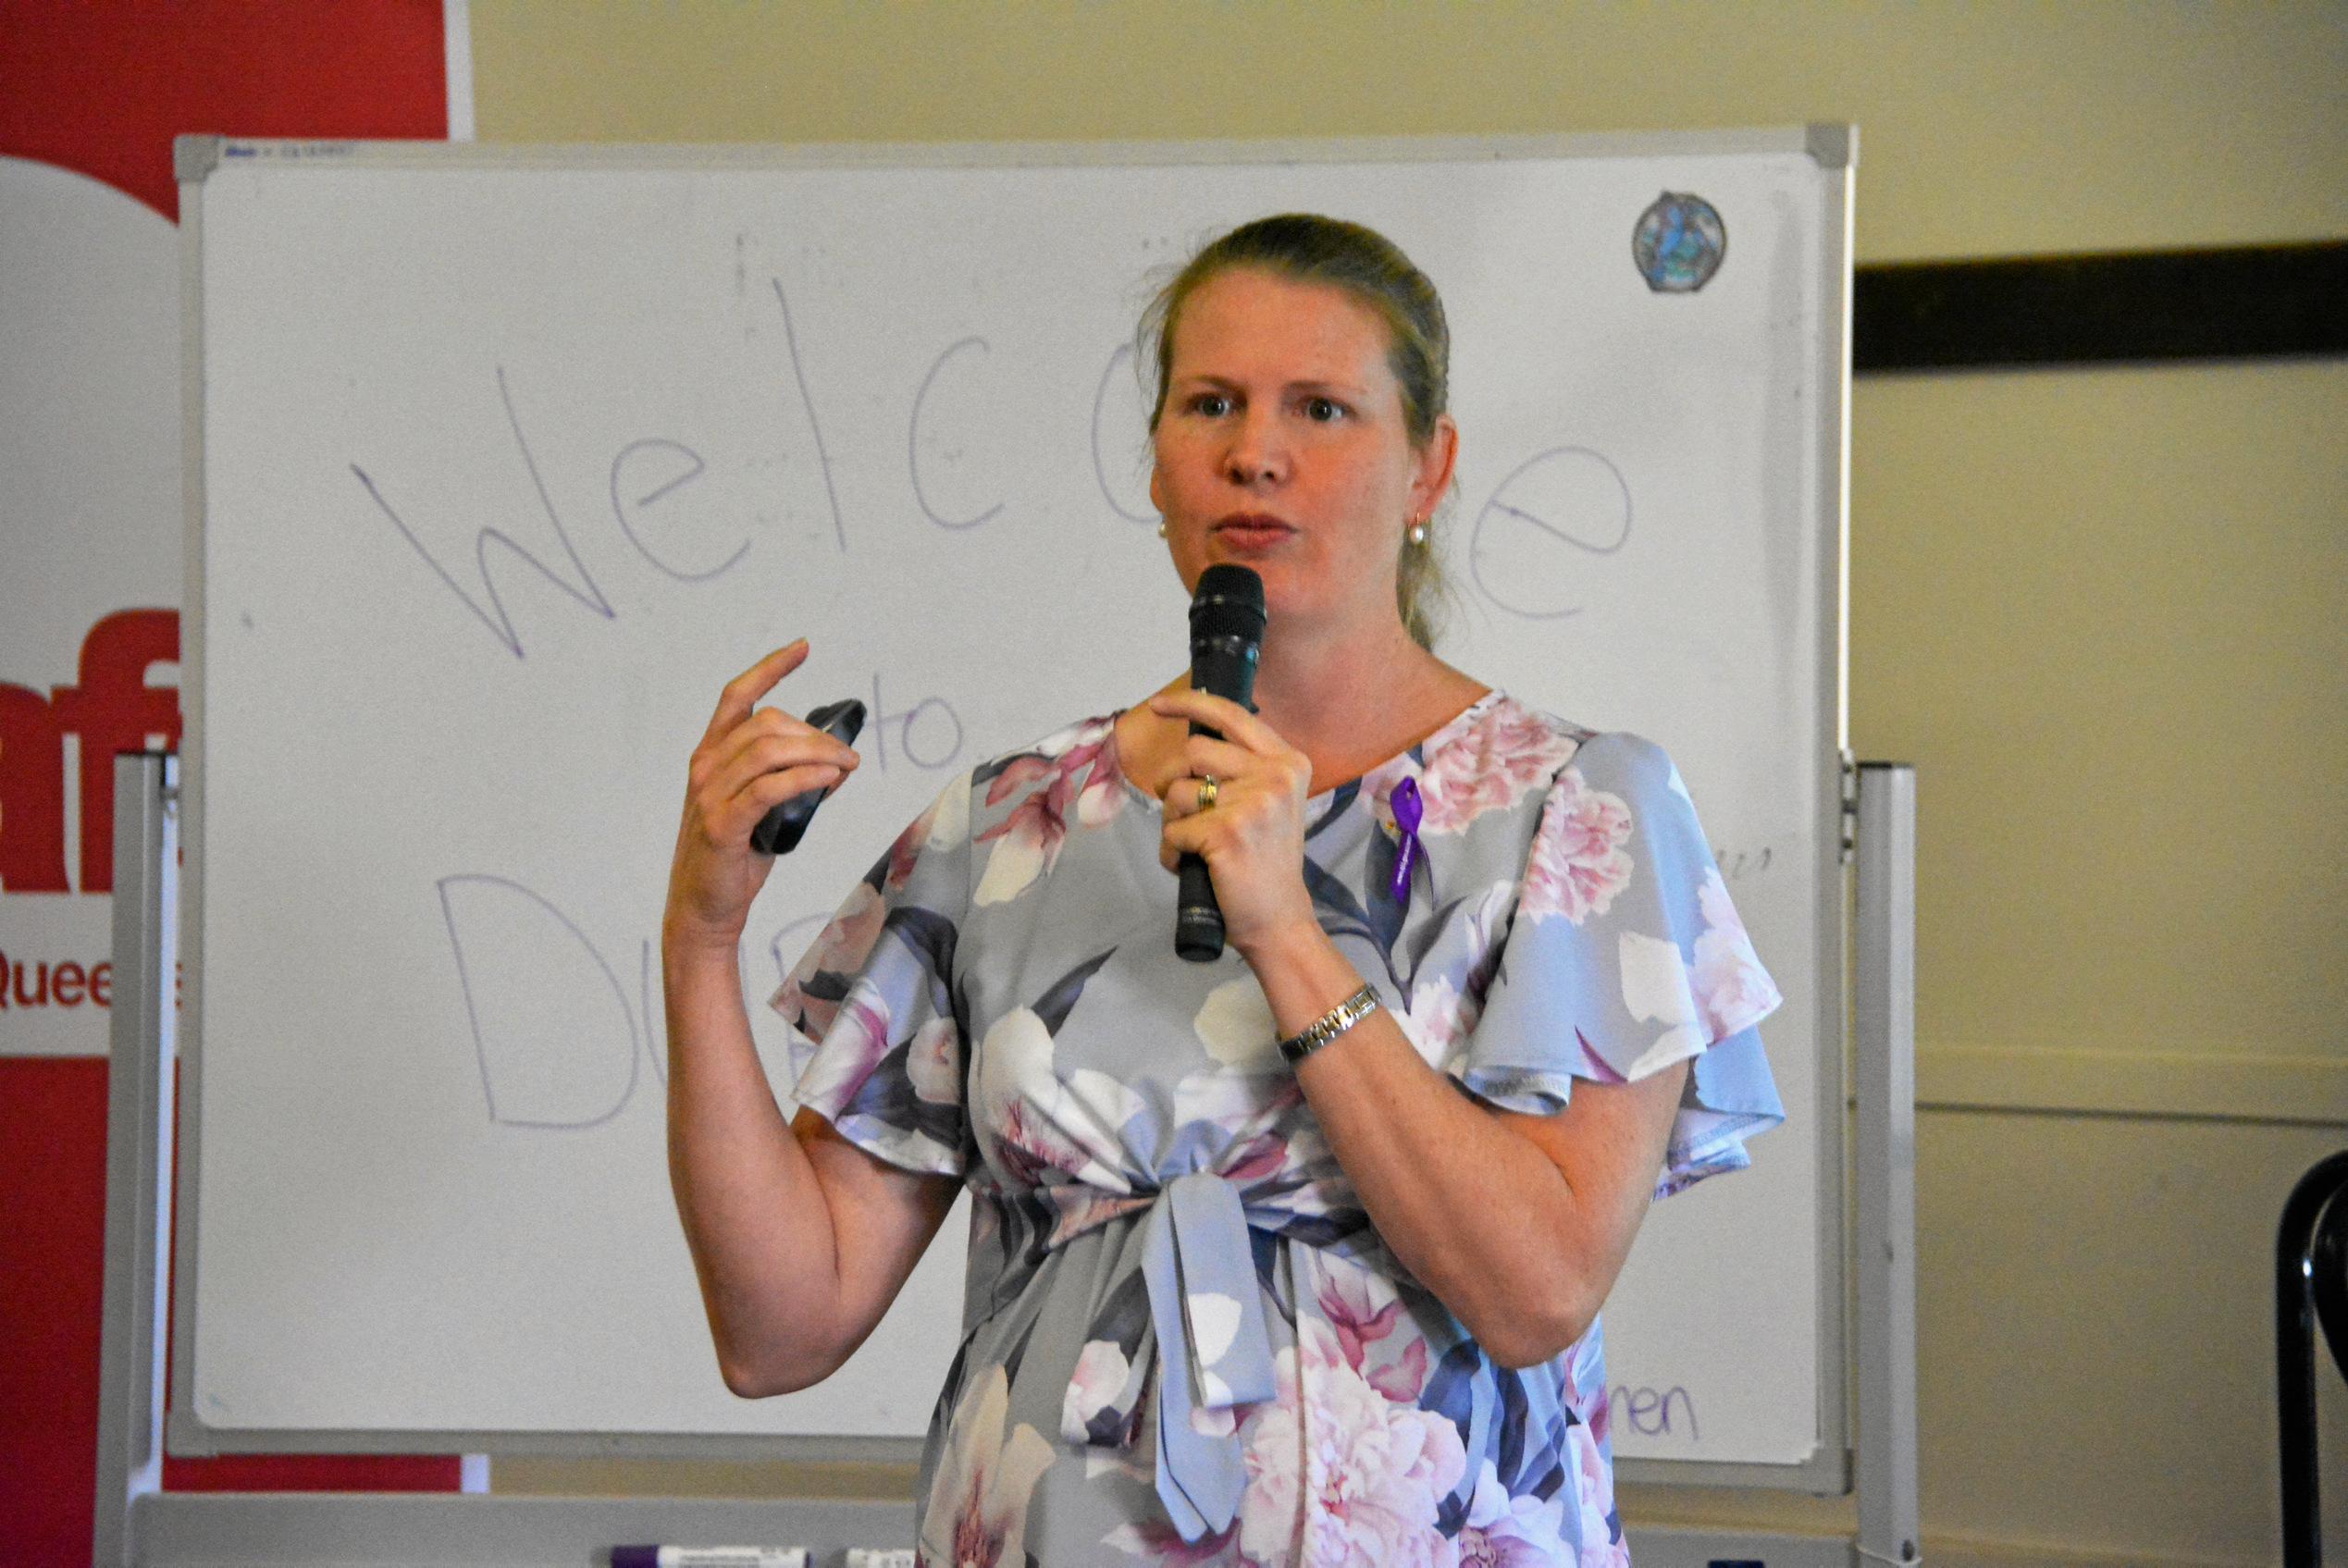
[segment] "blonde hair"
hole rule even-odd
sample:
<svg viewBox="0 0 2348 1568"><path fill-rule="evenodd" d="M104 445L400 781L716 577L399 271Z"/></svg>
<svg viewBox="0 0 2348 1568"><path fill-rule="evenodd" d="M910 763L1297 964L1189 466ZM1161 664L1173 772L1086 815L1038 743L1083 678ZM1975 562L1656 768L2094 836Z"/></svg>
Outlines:
<svg viewBox="0 0 2348 1568"><path fill-rule="evenodd" d="M1155 365L1155 380L1148 427L1155 433L1165 406L1176 330L1186 302L1205 284L1227 271L1254 268L1293 282L1334 286L1376 313L1388 329L1388 363L1399 384L1405 429L1414 449L1425 449L1448 406L1449 331L1440 298L1431 282L1391 241L1365 226L1316 214L1287 214L1261 218L1236 228L1201 248L1155 296L1142 315L1137 336L1137 359ZM1435 554L1434 522L1429 517L1426 545L1402 544L1397 560L1397 607L1406 631L1421 647L1431 648L1440 627L1440 608L1456 597Z"/></svg>

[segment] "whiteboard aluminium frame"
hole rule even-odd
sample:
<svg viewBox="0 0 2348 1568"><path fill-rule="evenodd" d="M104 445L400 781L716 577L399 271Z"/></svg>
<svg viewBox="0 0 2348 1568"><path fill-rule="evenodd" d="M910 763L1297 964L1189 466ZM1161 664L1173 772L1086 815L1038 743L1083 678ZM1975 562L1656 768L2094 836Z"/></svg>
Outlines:
<svg viewBox="0 0 2348 1568"><path fill-rule="evenodd" d="M1491 137L1371 138L1270 142L1131 142L768 145L491 145L438 142L253 141L183 135L175 149L181 192L183 467L186 533L183 648L185 747L182 902L186 1022L181 1057L179 1194L167 1434L169 1452L426 1452L912 1461L920 1438L730 1435L303 1430L224 1432L205 1425L192 1409L202 1051L204 774L204 344L203 335L203 192L213 169L252 160L393 168L698 169L1173 166L1563 159L1647 155L1808 154L1829 179L1832 204L1820 247L1822 320L1813 374L1835 399L1835 417L1814 438L1819 536L1835 542L1815 588L1829 606L1815 660L1818 712L1831 713L1842 788L1818 803L1817 844L1850 862L1856 777L1848 750L1848 542L1852 216L1857 128L1823 124L1773 130ZM1850 943L1842 875L1822 875L1813 919L1822 962L1811 1029L1819 1054L1814 1104L1802 1109L1818 1126L1817 1443L1807 1460L1783 1464L1624 1458L1616 1472L1626 1482L1768 1488L1836 1495L1851 1490L1845 1119L1850 1070L1844 972Z"/></svg>

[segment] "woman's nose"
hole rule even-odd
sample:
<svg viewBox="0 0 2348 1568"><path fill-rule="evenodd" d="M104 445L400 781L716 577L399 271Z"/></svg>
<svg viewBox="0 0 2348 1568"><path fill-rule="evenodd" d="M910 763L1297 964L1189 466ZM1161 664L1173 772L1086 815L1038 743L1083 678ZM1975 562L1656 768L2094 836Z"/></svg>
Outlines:
<svg viewBox="0 0 2348 1568"><path fill-rule="evenodd" d="M1225 455L1227 475L1233 483L1251 487L1280 478L1286 472L1287 453L1275 420L1253 410L1234 423L1230 444Z"/></svg>

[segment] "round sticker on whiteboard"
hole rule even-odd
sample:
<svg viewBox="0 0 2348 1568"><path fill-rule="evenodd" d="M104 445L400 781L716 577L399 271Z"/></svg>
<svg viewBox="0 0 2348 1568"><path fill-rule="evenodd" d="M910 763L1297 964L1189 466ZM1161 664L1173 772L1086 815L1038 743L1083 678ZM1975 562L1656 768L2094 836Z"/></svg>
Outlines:
<svg viewBox="0 0 2348 1568"><path fill-rule="evenodd" d="M1703 287L1718 270L1725 252L1725 229L1715 207L1697 195L1665 191L1641 216L1633 236L1632 251L1636 264L1652 290L1660 292L1692 292Z"/></svg>

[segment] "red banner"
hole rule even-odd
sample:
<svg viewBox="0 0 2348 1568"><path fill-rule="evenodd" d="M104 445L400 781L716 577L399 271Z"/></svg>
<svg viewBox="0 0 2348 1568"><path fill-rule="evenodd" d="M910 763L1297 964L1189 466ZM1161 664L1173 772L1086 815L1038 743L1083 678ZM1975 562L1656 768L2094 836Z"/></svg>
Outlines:
<svg viewBox="0 0 2348 1568"><path fill-rule="evenodd" d="M7 0L0 14L0 1537L15 1562L90 1562L103 1253L106 1022L111 1000L111 757L117 748L177 744L181 541L179 266L172 139L181 132L315 138L441 138L448 125L441 6L438 0ZM453 1489L453 1459L265 1459L167 1463L167 1488Z"/></svg>

